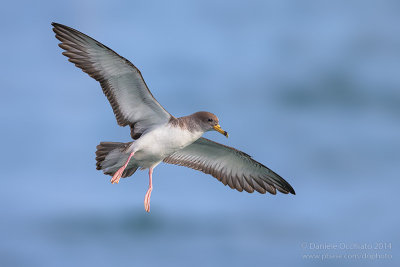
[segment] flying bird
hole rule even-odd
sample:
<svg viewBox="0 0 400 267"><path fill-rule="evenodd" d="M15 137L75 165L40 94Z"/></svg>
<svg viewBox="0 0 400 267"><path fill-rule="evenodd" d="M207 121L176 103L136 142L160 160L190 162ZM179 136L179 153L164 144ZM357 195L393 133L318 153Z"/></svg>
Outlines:
<svg viewBox="0 0 400 267"><path fill-rule="evenodd" d="M153 96L146 84L139 70L129 61L98 41L74 29L58 23L52 23L56 38L60 41L59 46L64 50L63 55L67 57L69 61L100 83L103 91L111 105L117 121L120 126L129 126L131 130L131 136L134 141L126 143L116 142L99 142L96 153L97 169L102 170L104 174L112 176L111 183L117 184L121 178L132 176L138 168L149 170L149 186L144 201L145 211L150 212L150 198L153 187L152 182L153 169L162 162L188 167L212 175L224 184L239 191L266 193L276 194L276 190L286 194L295 192L291 185L276 173L267 167L251 158L248 154L231 147L226 146L202 137L205 132L216 131L228 137L228 133L221 128L218 117L210 112L200 111L187 116L177 118L167 112Z"/></svg>

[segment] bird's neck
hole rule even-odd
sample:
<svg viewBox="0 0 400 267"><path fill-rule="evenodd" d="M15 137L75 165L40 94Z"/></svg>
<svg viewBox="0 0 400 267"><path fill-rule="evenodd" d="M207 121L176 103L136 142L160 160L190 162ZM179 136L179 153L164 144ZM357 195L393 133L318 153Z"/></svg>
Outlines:
<svg viewBox="0 0 400 267"><path fill-rule="evenodd" d="M205 132L191 115L187 116L176 118L171 119L170 123L175 127L179 127L183 129L183 130L187 130L193 133L202 133L199 135L201 135Z"/></svg>

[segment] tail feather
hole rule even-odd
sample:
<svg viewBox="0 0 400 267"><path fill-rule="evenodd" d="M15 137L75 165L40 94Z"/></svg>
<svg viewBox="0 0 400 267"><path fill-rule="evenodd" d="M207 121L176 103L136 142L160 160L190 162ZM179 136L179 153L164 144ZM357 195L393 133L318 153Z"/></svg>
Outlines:
<svg viewBox="0 0 400 267"><path fill-rule="evenodd" d="M97 146L96 157L96 170L103 170L104 174L113 176L116 171L121 167L122 167L128 158L129 154L126 150L131 144L132 142L127 143L115 142L102 142ZM122 175L123 178L128 177L135 173L139 166L136 163L134 159L131 159L129 163L124 171Z"/></svg>
<svg viewBox="0 0 400 267"><path fill-rule="evenodd" d="M103 161L104 161L107 156L112 150L117 149L121 151L121 152L126 148L129 143L113 142L102 142L95 148L97 149L96 154L96 161L97 161L96 165L96 169L99 170L103 169L102 166Z"/></svg>

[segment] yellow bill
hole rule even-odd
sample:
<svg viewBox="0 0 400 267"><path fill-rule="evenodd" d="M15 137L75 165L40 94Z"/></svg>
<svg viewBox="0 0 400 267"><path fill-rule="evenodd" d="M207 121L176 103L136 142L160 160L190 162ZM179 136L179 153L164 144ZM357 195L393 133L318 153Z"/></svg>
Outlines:
<svg viewBox="0 0 400 267"><path fill-rule="evenodd" d="M228 137L228 133L222 129L220 125L218 125L220 124L216 125L213 127L215 131L216 131L222 134L227 137Z"/></svg>

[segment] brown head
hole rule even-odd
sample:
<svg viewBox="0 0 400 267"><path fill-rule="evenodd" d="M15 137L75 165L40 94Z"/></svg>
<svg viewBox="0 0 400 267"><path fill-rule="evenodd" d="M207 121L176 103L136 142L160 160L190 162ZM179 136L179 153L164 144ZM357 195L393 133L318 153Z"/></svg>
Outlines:
<svg viewBox="0 0 400 267"><path fill-rule="evenodd" d="M219 120L217 116L209 112L201 111L190 115L190 117L192 117L196 123L204 132L214 130L228 137L228 133L221 128L219 124Z"/></svg>

